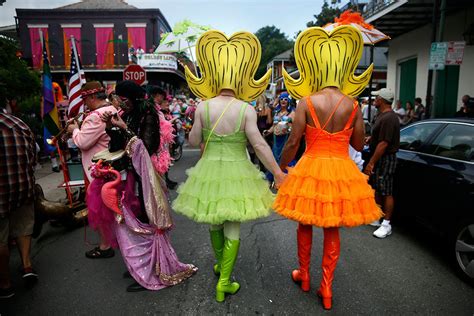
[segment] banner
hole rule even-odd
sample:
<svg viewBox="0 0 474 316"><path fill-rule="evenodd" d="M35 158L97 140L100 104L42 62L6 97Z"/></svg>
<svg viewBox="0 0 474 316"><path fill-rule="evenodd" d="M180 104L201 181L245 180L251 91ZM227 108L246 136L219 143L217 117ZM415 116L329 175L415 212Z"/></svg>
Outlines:
<svg viewBox="0 0 474 316"><path fill-rule="evenodd" d="M175 56L166 54L143 54L139 60L138 59L138 64L144 68L170 69L177 70L178 68L177 63L177 59Z"/></svg>
<svg viewBox="0 0 474 316"><path fill-rule="evenodd" d="M135 49L136 50L142 48L145 52L146 50L146 42L145 27L129 27L128 30L128 47L129 49L132 45Z"/></svg>
<svg viewBox="0 0 474 316"><path fill-rule="evenodd" d="M41 32L42 32L47 52L49 53L48 40L48 28L42 28L33 27L29 28L30 38L31 50L32 54L33 68L40 69L43 65L43 49L41 41Z"/></svg>
<svg viewBox="0 0 474 316"><path fill-rule="evenodd" d="M82 55L81 38L81 28L68 28L64 27L63 30L64 50L65 64L64 64L66 68L69 68L71 63L71 36L74 36L76 43L76 47L79 54L80 55Z"/></svg>
<svg viewBox="0 0 474 316"><path fill-rule="evenodd" d="M96 50L97 58L96 63L99 68L112 68L114 64L114 46L113 31L113 27L98 27L94 30L96 30Z"/></svg>

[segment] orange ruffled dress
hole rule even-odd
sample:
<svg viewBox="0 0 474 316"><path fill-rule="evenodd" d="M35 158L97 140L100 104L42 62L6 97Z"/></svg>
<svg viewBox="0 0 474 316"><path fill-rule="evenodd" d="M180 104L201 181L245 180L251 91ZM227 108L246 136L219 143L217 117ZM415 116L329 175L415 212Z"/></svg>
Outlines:
<svg viewBox="0 0 474 316"><path fill-rule="evenodd" d="M326 125L332 118L342 99L338 103L325 124L321 127L309 96L306 101L316 128L307 124L305 133L307 148L304 154L294 168L289 168L288 177L280 188L273 206L276 212L283 216L307 225L313 225L321 227L352 227L367 224L383 216L382 212L375 202L374 191L368 183L368 177L359 170L349 155L349 143L353 130L351 126L357 110L357 102L354 102L354 109L343 130L331 134L325 130Z"/></svg>

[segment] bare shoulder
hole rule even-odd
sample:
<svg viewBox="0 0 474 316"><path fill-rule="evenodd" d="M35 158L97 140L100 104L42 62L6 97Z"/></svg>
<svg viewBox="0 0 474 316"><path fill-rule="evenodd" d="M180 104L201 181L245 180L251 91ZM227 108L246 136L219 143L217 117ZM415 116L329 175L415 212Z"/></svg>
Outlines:
<svg viewBox="0 0 474 316"><path fill-rule="evenodd" d="M244 101L242 105L243 107L245 103L244 116L246 119L255 117L255 119L257 115L255 109L249 104L245 102Z"/></svg>

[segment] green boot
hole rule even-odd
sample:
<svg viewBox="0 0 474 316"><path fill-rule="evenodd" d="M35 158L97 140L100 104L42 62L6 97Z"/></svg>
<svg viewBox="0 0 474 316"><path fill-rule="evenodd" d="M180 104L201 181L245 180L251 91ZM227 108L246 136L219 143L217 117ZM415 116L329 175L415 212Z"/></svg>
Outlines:
<svg viewBox="0 0 474 316"><path fill-rule="evenodd" d="M225 240L222 258L220 276L216 288L216 300L219 302L223 302L225 298L225 294L235 294L240 288L240 284L236 282L231 282L230 279L233 269L238 253L240 242L240 240L232 240L225 238Z"/></svg>
<svg viewBox="0 0 474 316"><path fill-rule="evenodd" d="M215 275L219 275L220 273L222 257L224 245L224 236L223 229L219 229L221 230L210 230L210 234L211 244L214 251L215 256L217 263L214 265L213 270L215 274Z"/></svg>

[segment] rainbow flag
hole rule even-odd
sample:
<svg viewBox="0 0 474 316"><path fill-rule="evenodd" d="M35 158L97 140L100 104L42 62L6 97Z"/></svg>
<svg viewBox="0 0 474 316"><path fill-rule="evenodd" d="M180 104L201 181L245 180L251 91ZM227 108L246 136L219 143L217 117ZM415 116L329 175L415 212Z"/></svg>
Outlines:
<svg viewBox="0 0 474 316"><path fill-rule="evenodd" d="M43 62L42 85L42 114L44 130L43 136L44 136L45 151L48 153L55 151L56 147L52 146L47 143L47 139L51 138L55 135L59 133L59 120L57 108L55 102L55 100L52 82L52 78L46 46L46 43L43 37Z"/></svg>

